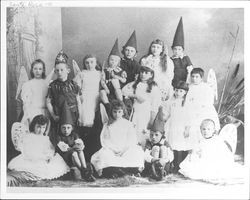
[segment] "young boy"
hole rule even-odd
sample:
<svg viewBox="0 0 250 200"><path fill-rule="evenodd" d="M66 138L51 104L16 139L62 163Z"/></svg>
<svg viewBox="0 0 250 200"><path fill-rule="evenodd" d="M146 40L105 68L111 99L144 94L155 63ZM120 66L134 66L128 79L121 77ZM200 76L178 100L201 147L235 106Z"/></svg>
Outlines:
<svg viewBox="0 0 250 200"><path fill-rule="evenodd" d="M80 96L79 96L81 92L79 86L73 80L69 80L68 77L70 70L67 63L68 59L68 56L62 51L60 51L56 58L55 63L55 68L54 70L57 77L57 79L52 82L49 86L48 93L46 101L47 107L53 119L52 122L52 127L56 129L55 130L57 133L59 129L59 125L58 123L59 121L62 117L62 113L64 113L65 109L69 109L71 113L73 122L73 125L76 126L77 124L79 114ZM53 137L52 140L53 142Z"/></svg>
<svg viewBox="0 0 250 200"><path fill-rule="evenodd" d="M218 115L214 107L214 95L212 89L207 83L203 82L204 72L204 70L200 68L194 68L191 72L191 83L189 87L189 90L186 97L186 105L189 106L192 111L194 120L197 120L197 126L199 126L202 120L208 118L212 119L215 123L215 128L217 131L220 129L220 125Z"/></svg>
<svg viewBox="0 0 250 200"><path fill-rule="evenodd" d="M163 114L161 109L160 109L157 115L152 127L150 129L150 135L149 139L146 140L146 143L144 148L145 154L145 168L143 172L142 171L142 175L146 176L148 175L152 178L156 179L157 180L161 180L165 175L169 173L170 168L170 164L173 159L173 153L168 143L165 138L164 134L165 132L164 130L165 122L163 118Z"/></svg>
<svg viewBox="0 0 250 200"><path fill-rule="evenodd" d="M192 63L190 59L187 55L184 55L184 35L183 26L182 17L181 17L176 30L172 46L173 56L170 58L173 60L174 66L174 77L172 81L172 84L174 88L179 81L189 82L189 76L188 76L193 68Z"/></svg>
<svg viewBox="0 0 250 200"><path fill-rule="evenodd" d="M125 83L127 75L125 71L123 71L120 67L120 55L118 47L118 39L116 39L115 43L109 55L108 60L108 68L104 69L103 78L102 76L101 84L100 97L108 113L109 113L109 108L110 108L109 104L110 100L115 99L122 101L121 83Z"/></svg>

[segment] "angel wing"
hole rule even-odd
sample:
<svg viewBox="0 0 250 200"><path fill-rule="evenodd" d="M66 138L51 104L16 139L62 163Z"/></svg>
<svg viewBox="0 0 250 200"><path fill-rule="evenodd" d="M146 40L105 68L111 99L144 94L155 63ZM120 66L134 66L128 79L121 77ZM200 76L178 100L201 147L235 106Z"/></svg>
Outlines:
<svg viewBox="0 0 250 200"><path fill-rule="evenodd" d="M223 140L228 147L231 151L234 154L236 150L237 142L237 127L233 124L226 124L221 130L219 135Z"/></svg>
<svg viewBox="0 0 250 200"><path fill-rule="evenodd" d="M82 72L81 71L76 61L74 60L72 60L72 62L74 74L75 78L78 74L78 73Z"/></svg>
<svg viewBox="0 0 250 200"><path fill-rule="evenodd" d="M134 82L131 82L127 84L122 88L122 92L123 96L127 97L133 94L134 93L134 89L133 86Z"/></svg>
<svg viewBox="0 0 250 200"><path fill-rule="evenodd" d="M54 80L55 72L54 74L54 69L52 69L50 73L47 75L46 79L45 79L47 84L49 85L52 80Z"/></svg>
<svg viewBox="0 0 250 200"><path fill-rule="evenodd" d="M105 108L103 104L100 104L100 110L102 122L103 124L107 123L109 119L108 116L108 115Z"/></svg>
<svg viewBox="0 0 250 200"><path fill-rule="evenodd" d="M217 81L215 73L213 69L212 68L210 69L209 70L207 78L207 83L212 89L214 94L214 98L216 102L218 98L217 84Z"/></svg>
<svg viewBox="0 0 250 200"><path fill-rule="evenodd" d="M22 142L23 136L26 136L24 135L29 134L28 128L22 123L18 122L16 122L12 125L11 134L11 138L14 146L16 150L21 151L22 146Z"/></svg>
<svg viewBox="0 0 250 200"><path fill-rule="evenodd" d="M20 73L18 81L17 91L16 93L16 97L14 98L18 99L19 96L22 88L23 84L29 80L27 72L24 66L21 66Z"/></svg>

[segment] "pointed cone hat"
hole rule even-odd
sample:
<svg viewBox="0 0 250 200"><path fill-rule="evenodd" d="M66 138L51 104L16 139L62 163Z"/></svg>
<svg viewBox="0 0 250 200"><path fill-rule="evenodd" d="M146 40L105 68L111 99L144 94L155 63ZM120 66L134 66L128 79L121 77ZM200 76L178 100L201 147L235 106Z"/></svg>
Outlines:
<svg viewBox="0 0 250 200"><path fill-rule="evenodd" d="M131 35L127 42L126 43L123 47L124 48L128 47L126 46L134 47L136 50L137 52L137 45L136 34L135 29L134 31Z"/></svg>
<svg viewBox="0 0 250 200"><path fill-rule="evenodd" d="M110 51L109 57L111 55L115 55L120 57L119 49L118 44L118 38L117 38L113 47L112 48L111 53Z"/></svg>
<svg viewBox="0 0 250 200"><path fill-rule="evenodd" d="M60 123L61 125L66 124L70 124L74 126L75 126L75 124L73 120L73 119L69 106L67 106L67 103L64 103L64 104L61 115L60 119Z"/></svg>
<svg viewBox="0 0 250 200"><path fill-rule="evenodd" d="M178 24L174 37L173 44L172 43L172 48L175 46L182 46L184 50L184 35L183 26L182 17L181 17Z"/></svg>
<svg viewBox="0 0 250 200"><path fill-rule="evenodd" d="M166 132L165 131L164 127L165 125L165 121L163 119L163 109L164 108L160 107L158 112L156 116L153 124L151 128L151 130L155 132L158 131L162 133Z"/></svg>
<svg viewBox="0 0 250 200"><path fill-rule="evenodd" d="M62 63L66 63L67 65L68 58L67 54L64 53L63 50L61 50L56 57L55 62L55 64Z"/></svg>

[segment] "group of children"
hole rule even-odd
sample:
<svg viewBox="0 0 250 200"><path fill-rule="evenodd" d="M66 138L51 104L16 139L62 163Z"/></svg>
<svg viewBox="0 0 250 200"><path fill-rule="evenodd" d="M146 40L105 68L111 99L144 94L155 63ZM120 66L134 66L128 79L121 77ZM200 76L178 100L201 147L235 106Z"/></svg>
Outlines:
<svg viewBox="0 0 250 200"><path fill-rule="evenodd" d="M177 173L182 162L187 156L199 143L201 137L200 132L200 123L203 127L208 124L201 121L209 118L215 124L214 128L217 132L220 128L218 116L213 105L214 97L209 87L203 82L204 72L202 68L193 68L189 57L184 54L184 40L182 17L176 31L172 47L173 53L171 59L165 51L166 47L162 41L158 39L154 40L150 45L148 54L141 59L139 63L135 60L137 52L136 33L134 31L122 50L123 58L120 57L117 39L108 57L107 66L100 66L95 55L86 55L83 60L83 69L75 75L74 81L67 78L70 71L68 63L68 56L62 51L56 56L54 71L58 78L49 84L45 81L45 65L43 61L37 60L32 63L31 70L32 79L23 85L22 94L24 113L22 122L26 120L30 128L30 134L40 138L50 136L51 144L47 138L46 142L53 147L48 157L36 157L37 160L44 160L44 171L50 171L49 166L56 171L53 177L34 172L43 166L24 169L23 160L29 160L26 151L34 154L39 150L43 155L45 146L41 145L36 147L32 143L30 151L27 142L21 142L22 161L16 162L17 156L9 164L7 168L32 172L39 177L48 179L55 178L68 172L70 168L75 179L83 178L87 181L94 181L96 177L102 177L114 178L128 174L150 176L156 179L157 170L166 175L171 172ZM104 122L100 136L101 148L91 156L90 163L86 162L84 154L84 135L82 127L94 128L99 108L104 105L101 115L106 113L108 120ZM62 160L54 161L56 157L61 157ZM36 120L42 118L44 122ZM64 164L58 166L63 160ZM26 141L25 136L21 141Z"/></svg>

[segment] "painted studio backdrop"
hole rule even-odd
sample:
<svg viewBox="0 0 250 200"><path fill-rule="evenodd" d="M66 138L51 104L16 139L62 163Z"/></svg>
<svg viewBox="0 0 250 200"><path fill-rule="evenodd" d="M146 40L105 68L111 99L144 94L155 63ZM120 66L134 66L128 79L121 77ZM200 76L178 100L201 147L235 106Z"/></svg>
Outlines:
<svg viewBox="0 0 250 200"><path fill-rule="evenodd" d="M236 31L238 30L234 52L230 66L230 70L234 69L235 65L240 64L238 80L243 79L244 69L244 34L244 9L213 9L161 8L77 8L8 8L7 13L7 100L8 145L7 146L8 160L14 155L12 144L10 138L10 131L12 123L19 120L18 117L21 112L21 103L16 100L16 95L21 66L24 66L29 76L30 65L33 60L39 58L45 61L47 74L53 69L55 57L62 48L69 57L71 62L74 58L80 67L82 66L82 60L85 55L91 53L96 54L101 63L106 60L109 53L116 38L118 37L120 50L134 30L136 30L138 50L137 60L147 53L151 41L158 38L164 41L167 46L168 54L172 55L171 47L175 31L181 15L183 19L185 42L185 51L192 61L194 67L200 67L204 68L206 75L209 68L213 68L216 73L218 84L218 89L219 99L224 84L228 68L228 65L234 44ZM243 120L244 113L241 112L236 114Z"/></svg>

